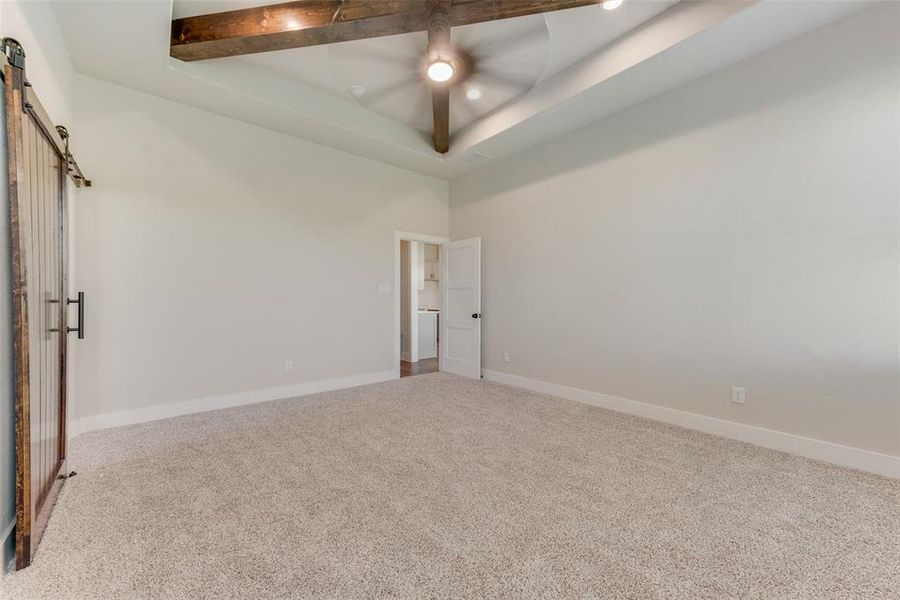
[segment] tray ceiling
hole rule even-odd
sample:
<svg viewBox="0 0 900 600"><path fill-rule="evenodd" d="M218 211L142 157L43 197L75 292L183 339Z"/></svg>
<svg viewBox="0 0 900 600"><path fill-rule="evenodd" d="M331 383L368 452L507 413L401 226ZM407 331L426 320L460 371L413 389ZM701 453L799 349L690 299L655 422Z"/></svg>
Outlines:
<svg viewBox="0 0 900 600"><path fill-rule="evenodd" d="M426 43L426 34L416 33L189 63L169 58L170 19L262 5L270 1L186 0L133 0L125 3L96 0L56 0L53 4L76 71L255 124L432 175L451 178L500 157L512 154L865 7L869 3L851 1L817 2L739 1L628 0L614 12L592 6L452 28L453 43L481 56L479 73L451 94L451 153L441 156L430 145L431 113L429 88L421 80L419 63ZM357 85L366 91L358 97L350 90Z"/></svg>
<svg viewBox="0 0 900 600"><path fill-rule="evenodd" d="M641 0L612 13L595 6L452 28L451 33L452 44L477 56L477 70L464 86L451 90L451 134L526 93L541 80L556 74L585 56L675 4L678 0ZM414 33L220 59L265 70L326 92L396 120L419 131L424 136L430 135L432 120L430 87L423 79L421 65L427 43L426 32ZM214 0L174 0L172 17L179 18L264 5L270 2L221 2ZM351 88L358 90L359 96L352 94Z"/></svg>

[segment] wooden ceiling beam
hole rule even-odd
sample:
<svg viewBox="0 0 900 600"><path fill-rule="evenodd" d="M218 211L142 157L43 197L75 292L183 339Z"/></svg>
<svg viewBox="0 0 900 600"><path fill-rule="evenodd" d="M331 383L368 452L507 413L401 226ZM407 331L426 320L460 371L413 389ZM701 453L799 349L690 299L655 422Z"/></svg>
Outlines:
<svg viewBox="0 0 900 600"><path fill-rule="evenodd" d="M449 12L451 5L450 0L428 0L429 19L428 34L428 50L429 58L439 56L441 52L449 51L451 43L450 36L450 21ZM433 112L433 142L435 150L439 153L443 154L449 151L450 88L450 82L431 84Z"/></svg>
<svg viewBox="0 0 900 600"><path fill-rule="evenodd" d="M193 61L311 46L427 30L428 13L423 2L416 0L301 0L283 3L172 20L170 51L172 57L186 61Z"/></svg>
<svg viewBox="0 0 900 600"><path fill-rule="evenodd" d="M185 62L303 47L428 30L432 0L302 0L172 20L170 55ZM599 4L599 0L451 0L448 9L451 27Z"/></svg>

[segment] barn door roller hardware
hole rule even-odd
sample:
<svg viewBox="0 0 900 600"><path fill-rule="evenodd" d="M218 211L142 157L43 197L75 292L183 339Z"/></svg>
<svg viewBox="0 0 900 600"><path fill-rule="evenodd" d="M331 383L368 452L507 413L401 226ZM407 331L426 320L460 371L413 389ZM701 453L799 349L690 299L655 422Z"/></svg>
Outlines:
<svg viewBox="0 0 900 600"><path fill-rule="evenodd" d="M25 76L25 53L23 48L17 40L8 37L2 39L2 59L6 65L22 71L22 92L24 109L33 115L37 124L47 137L64 157L66 162L66 170L76 187L91 187L91 181L85 177L69 149L69 134L65 127L44 125L53 123L35 94L30 83Z"/></svg>
<svg viewBox="0 0 900 600"><path fill-rule="evenodd" d="M24 69L25 63L25 53L20 43L16 40L12 38L3 38L2 42L3 48L3 52L5 55L8 63L14 67L21 69Z"/></svg>
<svg viewBox="0 0 900 600"><path fill-rule="evenodd" d="M64 141L65 147L64 151L67 173L75 183L77 187L91 187L92 183L90 179L85 178L80 168L69 150L69 142L70 136L68 130L63 126L56 126L57 132Z"/></svg>

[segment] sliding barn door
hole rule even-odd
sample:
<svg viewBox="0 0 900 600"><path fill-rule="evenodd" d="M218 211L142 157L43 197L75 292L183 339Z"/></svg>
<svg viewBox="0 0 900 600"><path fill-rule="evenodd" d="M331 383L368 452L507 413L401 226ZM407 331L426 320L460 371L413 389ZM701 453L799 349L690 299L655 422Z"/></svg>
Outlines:
<svg viewBox="0 0 900 600"><path fill-rule="evenodd" d="M70 165L65 139L50 121L24 77L24 69L8 63L4 67L5 100L9 170L10 234L12 260L14 373L16 411L17 495L16 550L17 569L29 565L66 475L66 374L67 340L66 175Z"/></svg>

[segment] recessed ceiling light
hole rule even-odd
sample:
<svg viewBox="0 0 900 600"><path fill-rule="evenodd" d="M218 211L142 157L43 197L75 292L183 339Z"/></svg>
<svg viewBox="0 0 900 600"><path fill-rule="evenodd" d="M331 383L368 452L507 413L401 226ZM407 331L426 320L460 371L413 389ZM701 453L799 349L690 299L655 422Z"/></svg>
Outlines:
<svg viewBox="0 0 900 600"><path fill-rule="evenodd" d="M466 93L467 98L474 101L480 99L482 95L480 89L472 87L468 89Z"/></svg>
<svg viewBox="0 0 900 600"><path fill-rule="evenodd" d="M602 5L605 10L613 10L617 8L623 4L624 0L603 0Z"/></svg>
<svg viewBox="0 0 900 600"><path fill-rule="evenodd" d="M348 89L353 96L358 98L364 95L366 91L364 87L359 85L353 85Z"/></svg>
<svg viewBox="0 0 900 600"><path fill-rule="evenodd" d="M430 64L427 69L427 75L431 80L439 83L448 81L454 76L454 68L450 63L442 60L438 60Z"/></svg>

